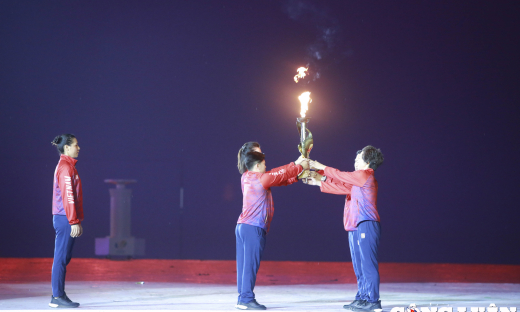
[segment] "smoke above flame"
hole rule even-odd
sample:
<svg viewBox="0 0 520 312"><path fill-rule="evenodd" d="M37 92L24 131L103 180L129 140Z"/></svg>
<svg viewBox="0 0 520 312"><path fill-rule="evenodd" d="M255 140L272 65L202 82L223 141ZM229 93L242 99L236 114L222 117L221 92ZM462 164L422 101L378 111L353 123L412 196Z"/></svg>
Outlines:
<svg viewBox="0 0 520 312"><path fill-rule="evenodd" d="M308 92L303 92L298 98L300 101L301 105L301 109L300 114L302 118L304 118L308 109L308 104L312 102L312 100L310 97L311 92L310 92L306 91Z"/></svg>
<svg viewBox="0 0 520 312"><path fill-rule="evenodd" d="M342 17L330 7L326 5L326 1L304 0L283 0L283 9L287 13L289 18L299 23L305 27L302 30L314 35L315 40L309 43L306 48L307 55L305 61L309 64L305 65L313 70L307 73L306 84L318 80L324 71L335 66L345 58L352 55L353 51L345 41L346 35L340 23Z"/></svg>
<svg viewBox="0 0 520 312"><path fill-rule="evenodd" d="M308 69L309 68L301 67L297 69L298 74L294 76L294 80L297 84L299 80L299 79L303 79L307 74L306 73Z"/></svg>

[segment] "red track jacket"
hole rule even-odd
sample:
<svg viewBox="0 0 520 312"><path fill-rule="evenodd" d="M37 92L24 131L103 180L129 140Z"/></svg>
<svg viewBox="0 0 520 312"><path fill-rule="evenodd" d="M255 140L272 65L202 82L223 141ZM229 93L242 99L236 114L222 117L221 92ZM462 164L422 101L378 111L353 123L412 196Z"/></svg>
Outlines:
<svg viewBox="0 0 520 312"><path fill-rule="evenodd" d="M52 214L55 215L66 215L70 225L76 224L80 224L83 219L82 192L81 181L75 166L77 160L65 155L61 155L60 160L56 168L54 175L53 195Z"/></svg>
<svg viewBox="0 0 520 312"><path fill-rule="evenodd" d="M344 226L346 231L357 231L357 226L360 222L369 220L379 222L380 218L377 209L377 200L378 184L375 178L373 169L359 170L352 172L342 172L334 168L326 167L323 174L327 177L326 181L321 183L321 191L326 193L346 195L344 211Z"/></svg>
<svg viewBox="0 0 520 312"><path fill-rule="evenodd" d="M298 181L297 177L303 170L302 165L296 165L292 163L281 167L275 168L267 172L263 173L247 171L243 174L241 180L243 196L243 205L242 212L237 222L238 224L243 223L263 228L268 233L270 225L274 212L274 208L272 196L270 187L289 185Z"/></svg>

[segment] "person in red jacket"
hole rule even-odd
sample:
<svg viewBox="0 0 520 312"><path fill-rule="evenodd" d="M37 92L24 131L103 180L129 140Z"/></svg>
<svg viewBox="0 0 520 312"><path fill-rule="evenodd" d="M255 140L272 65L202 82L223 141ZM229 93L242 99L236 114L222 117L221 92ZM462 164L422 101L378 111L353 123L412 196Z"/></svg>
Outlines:
<svg viewBox="0 0 520 312"><path fill-rule="evenodd" d="M236 239L237 285L239 295L237 304L234 308L245 310L266 310L265 306L258 303L255 299L255 295L253 291L256 282L256 278L266 241L266 236L269 230L274 211L271 187L288 185L298 181L298 175L308 168L308 162L301 157L294 163L266 171L265 155L260 152L260 146L255 146L246 142L239 153L238 169L242 174L241 182L243 195L243 203L242 212L239 217L235 231ZM245 165L247 171L242 171L241 162ZM252 149L246 153L246 149Z"/></svg>
<svg viewBox="0 0 520 312"><path fill-rule="evenodd" d="M71 134L64 134L56 136L52 143L57 149L60 154L60 158L54 174L52 210L53 218L53 223L56 234L55 239L54 262L53 260L51 283L53 292L49 306L55 308L74 308L79 306L79 303L73 302L69 299L64 290L65 286L66 267L71 259L73 246L76 238L82 235L83 231L81 223L83 219L82 192L81 181L75 166L80 148L77 140L75 136Z"/></svg>
<svg viewBox="0 0 520 312"><path fill-rule="evenodd" d="M346 195L343 220L345 229L348 233L350 250L353 266L357 280L358 290L354 301L343 308L350 310L367 312L382 309L379 294L380 279L378 269L378 251L380 235L380 219L377 209L377 202L378 184L373 172L383 163L384 157L380 150L372 146L367 146L358 152L354 162L355 172L342 172L334 168L323 165L316 161L310 161L310 167L319 171L310 173L310 178L303 182L308 184L320 186L322 192L334 194Z"/></svg>

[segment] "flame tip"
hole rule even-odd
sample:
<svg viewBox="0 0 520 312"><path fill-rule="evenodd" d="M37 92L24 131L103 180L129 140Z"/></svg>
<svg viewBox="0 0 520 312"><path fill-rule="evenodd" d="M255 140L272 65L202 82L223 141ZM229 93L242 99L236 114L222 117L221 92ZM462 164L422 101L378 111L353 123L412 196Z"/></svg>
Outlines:
<svg viewBox="0 0 520 312"><path fill-rule="evenodd" d="M306 71L309 69L305 67L299 67L297 70L298 74L294 76L294 79L297 84L299 80L299 79L303 79L306 75Z"/></svg>

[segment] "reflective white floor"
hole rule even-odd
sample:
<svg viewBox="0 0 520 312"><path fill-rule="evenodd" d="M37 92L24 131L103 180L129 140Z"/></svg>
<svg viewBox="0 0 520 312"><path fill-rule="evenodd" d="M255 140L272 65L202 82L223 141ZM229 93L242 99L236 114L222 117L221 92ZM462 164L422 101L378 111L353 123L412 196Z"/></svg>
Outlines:
<svg viewBox="0 0 520 312"><path fill-rule="evenodd" d="M139 284L132 282L68 282L66 286L67 295L74 301L81 303L80 309L101 310L167 310L206 311L210 310L233 311L237 296L236 287L229 285L189 284L181 283L149 283ZM492 302L498 307L515 307L520 312L520 284L458 283L381 283L381 298L384 312L388 312L395 307L407 307L413 302L419 307L453 307L453 312L457 312L457 307L467 307L469 312L470 307L488 307ZM266 305L269 310L290 311L345 311L342 306L351 301L356 292L356 284L342 284L340 285L319 285L257 286L255 290L256 298L259 303ZM52 310L48 306L51 296L50 283L2 283L0 287L0 310Z"/></svg>

